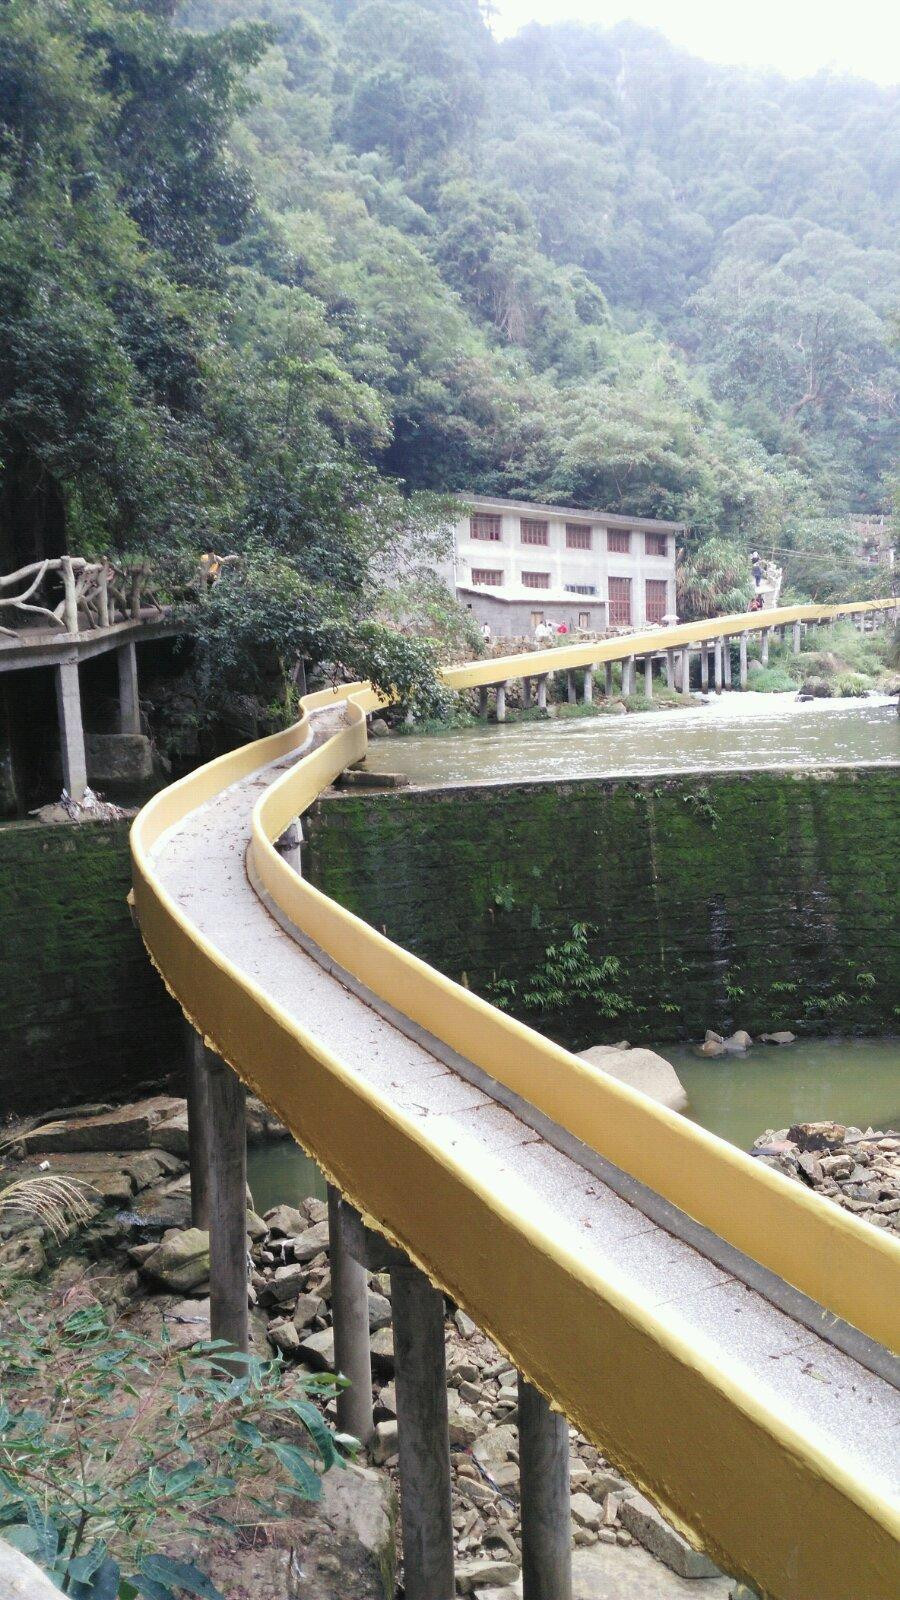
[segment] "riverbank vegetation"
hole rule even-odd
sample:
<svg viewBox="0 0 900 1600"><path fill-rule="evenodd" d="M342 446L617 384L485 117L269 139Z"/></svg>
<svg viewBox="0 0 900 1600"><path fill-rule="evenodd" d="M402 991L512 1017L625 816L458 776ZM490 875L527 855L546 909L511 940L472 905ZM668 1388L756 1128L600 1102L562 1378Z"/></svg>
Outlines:
<svg viewBox="0 0 900 1600"><path fill-rule="evenodd" d="M892 96L876 86L823 77L803 84L702 64L637 26L534 28L498 44L474 0L185 0L88 0L74 8L43 0L11 0L0 18L0 454L0 546L149 554L176 587L201 549L230 550L242 559L211 597L200 638L206 707L234 686L277 697L293 656L393 683L425 707L434 693L434 654L464 647L465 627L425 580L440 548L444 491L496 491L686 520L682 607L711 611L733 604L743 587L748 543L785 563L790 592L825 598L881 588L885 569L863 564L850 516L881 511L896 428L897 355L887 326L898 239L891 194Z"/></svg>

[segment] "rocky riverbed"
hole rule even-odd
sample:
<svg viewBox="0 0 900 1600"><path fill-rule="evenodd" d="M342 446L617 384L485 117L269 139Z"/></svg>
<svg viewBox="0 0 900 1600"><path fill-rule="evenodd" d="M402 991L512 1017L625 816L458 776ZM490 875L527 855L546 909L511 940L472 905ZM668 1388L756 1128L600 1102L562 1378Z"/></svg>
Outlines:
<svg viewBox="0 0 900 1600"><path fill-rule="evenodd" d="M209 1336L209 1235L191 1226L185 1102L163 1095L118 1109L100 1105L25 1124L14 1130L0 1184L41 1170L86 1183L87 1213L62 1257L45 1229L25 1213L5 1216L0 1230L0 1278L33 1290L33 1305L59 1306L74 1292L93 1294L114 1308L123 1326L186 1349ZM389 1275L377 1272L368 1278L376 1431L368 1456L347 1473L329 1473L321 1503L258 1541L220 1539L205 1554L211 1575L230 1599L302 1595L307 1600L392 1600L396 1568L397 1433ZM493 1600L513 1600L521 1594L516 1371L507 1359L461 1310L448 1304L446 1325L449 1411L458 1592ZM575 1600L677 1600L719 1600L745 1593L683 1539L592 1444L570 1431ZM247 1219L252 1343L259 1355L280 1357L299 1374L332 1370L334 1361L327 1210L314 1196L256 1215L249 1195ZM874 1218L893 1219L880 1190L896 1180L899 1139L888 1135L814 1132L791 1129L758 1148L758 1156L821 1186L826 1193L864 1170ZM286 1137L285 1132L261 1103L250 1099L248 1121L252 1140ZM334 1419L334 1400L324 1406L329 1421Z"/></svg>
<svg viewBox="0 0 900 1600"><path fill-rule="evenodd" d="M800 1182L874 1226L900 1234L900 1131L863 1129L832 1122L797 1123L786 1129L765 1131L755 1142L751 1153L763 1163Z"/></svg>

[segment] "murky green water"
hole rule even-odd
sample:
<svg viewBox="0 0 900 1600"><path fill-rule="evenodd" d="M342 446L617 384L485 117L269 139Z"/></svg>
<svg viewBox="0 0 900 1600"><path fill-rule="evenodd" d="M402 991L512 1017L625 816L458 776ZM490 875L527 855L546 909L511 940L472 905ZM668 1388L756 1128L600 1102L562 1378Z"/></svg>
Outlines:
<svg viewBox="0 0 900 1600"><path fill-rule="evenodd" d="M831 1120L863 1127L897 1127L900 1120L900 1039L825 1039L801 1040L789 1047L755 1045L744 1057L698 1058L689 1047L662 1045L658 1050L674 1065L689 1097L689 1115L704 1127L745 1149L767 1128L780 1129L796 1121Z"/></svg>
<svg viewBox="0 0 900 1600"><path fill-rule="evenodd" d="M371 741L366 765L372 770L405 773L416 785L445 785L619 776L791 766L882 765L900 762L900 722L895 701L879 698L799 703L794 695L733 694L682 710L498 726L492 724L432 737L411 735Z"/></svg>
<svg viewBox="0 0 900 1600"><path fill-rule="evenodd" d="M801 1040L789 1047L754 1046L744 1058L699 1059L689 1047L662 1045L659 1052L674 1064L689 1096L689 1115L702 1126L746 1150L763 1131L790 1126L793 1122L832 1119L848 1124L881 1128L900 1126L900 1039L828 1039ZM325 1181L316 1167L291 1140L248 1151L248 1177L258 1212L280 1203L293 1203L311 1193L325 1198Z"/></svg>

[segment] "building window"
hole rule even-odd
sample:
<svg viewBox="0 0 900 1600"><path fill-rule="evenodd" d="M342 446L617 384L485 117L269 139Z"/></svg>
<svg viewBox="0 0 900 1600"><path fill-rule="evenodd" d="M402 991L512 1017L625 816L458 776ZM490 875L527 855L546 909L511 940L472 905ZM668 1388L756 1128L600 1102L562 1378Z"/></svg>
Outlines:
<svg viewBox="0 0 900 1600"><path fill-rule="evenodd" d="M567 592L585 595L596 595L597 591L595 585L581 584L566 584L565 588Z"/></svg>
<svg viewBox="0 0 900 1600"><path fill-rule="evenodd" d="M521 575L521 581L523 586L535 589L550 589L550 574L546 572L523 571Z"/></svg>
<svg viewBox="0 0 900 1600"><path fill-rule="evenodd" d="M609 623L614 626L630 625L632 620L631 601L631 578L609 577L608 582L609 604Z"/></svg>
<svg viewBox="0 0 900 1600"><path fill-rule="evenodd" d="M503 573L501 569L490 569L472 568L472 581L473 585L498 587L503 585Z"/></svg>
<svg viewBox="0 0 900 1600"><path fill-rule="evenodd" d="M609 528L607 532L607 548L608 552L626 554L630 553L630 532L626 530Z"/></svg>
<svg viewBox="0 0 900 1600"><path fill-rule="evenodd" d="M496 542L501 541L501 516L497 514L475 513L470 517L470 535L473 540L484 540Z"/></svg>
<svg viewBox="0 0 900 1600"><path fill-rule="evenodd" d="M545 615L543 611L533 610L530 615L531 617L531 625L533 629L545 622Z"/></svg>
<svg viewBox="0 0 900 1600"><path fill-rule="evenodd" d="M590 550L592 546L592 531L590 525L579 523L572 523L566 522L566 549L585 549Z"/></svg>
<svg viewBox="0 0 900 1600"><path fill-rule="evenodd" d="M520 527L521 541L522 544L548 546L548 521L520 518Z"/></svg>
<svg viewBox="0 0 900 1600"><path fill-rule="evenodd" d="M590 613L585 611L579 612L578 625L580 629L587 630L590 628Z"/></svg>
<svg viewBox="0 0 900 1600"><path fill-rule="evenodd" d="M647 532L645 536L645 555L666 557L668 553L668 538L666 534L653 533Z"/></svg>
<svg viewBox="0 0 900 1600"><path fill-rule="evenodd" d="M645 613L647 622L658 623L662 621L667 612L668 586L665 580L650 579L646 581Z"/></svg>

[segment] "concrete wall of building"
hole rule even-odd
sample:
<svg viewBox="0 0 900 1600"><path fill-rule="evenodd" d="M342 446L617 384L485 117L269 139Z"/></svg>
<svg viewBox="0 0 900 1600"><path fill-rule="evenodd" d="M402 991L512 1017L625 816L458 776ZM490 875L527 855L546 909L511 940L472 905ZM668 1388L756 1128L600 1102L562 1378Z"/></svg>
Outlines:
<svg viewBox="0 0 900 1600"><path fill-rule="evenodd" d="M574 595L565 600L545 599L538 591L527 599L504 601L488 590L460 588L457 592L460 603L470 610L478 623L490 625L493 639L531 637L538 621L543 619L551 628L564 624L572 632L604 632L607 625L607 608L605 603L589 597Z"/></svg>
<svg viewBox="0 0 900 1600"><path fill-rule="evenodd" d="M470 503L476 512L501 517L500 541L472 537L469 511L454 525L453 580L460 598L472 605L477 617L489 621L499 637L526 630L501 625L499 619L504 607L524 607L525 613L560 605L573 615L608 601L609 577L627 578L631 584L631 626L640 627L647 619L646 592L647 579L666 583L666 613L675 613L675 526L636 518L635 522L594 512L532 506L477 496ZM566 523L577 522L591 529L591 549L567 548ZM522 542L522 519L547 522L547 545ZM609 531L629 534L628 553L608 549ZM525 573L547 573L550 585L545 589L526 587L522 579ZM500 572L501 580L497 586L476 583L472 575L480 569ZM649 547L656 533L666 537L666 555L651 554ZM594 594L574 594L571 585L595 590ZM485 597L495 603L489 613L484 607ZM602 621L589 626L605 626L608 609Z"/></svg>

